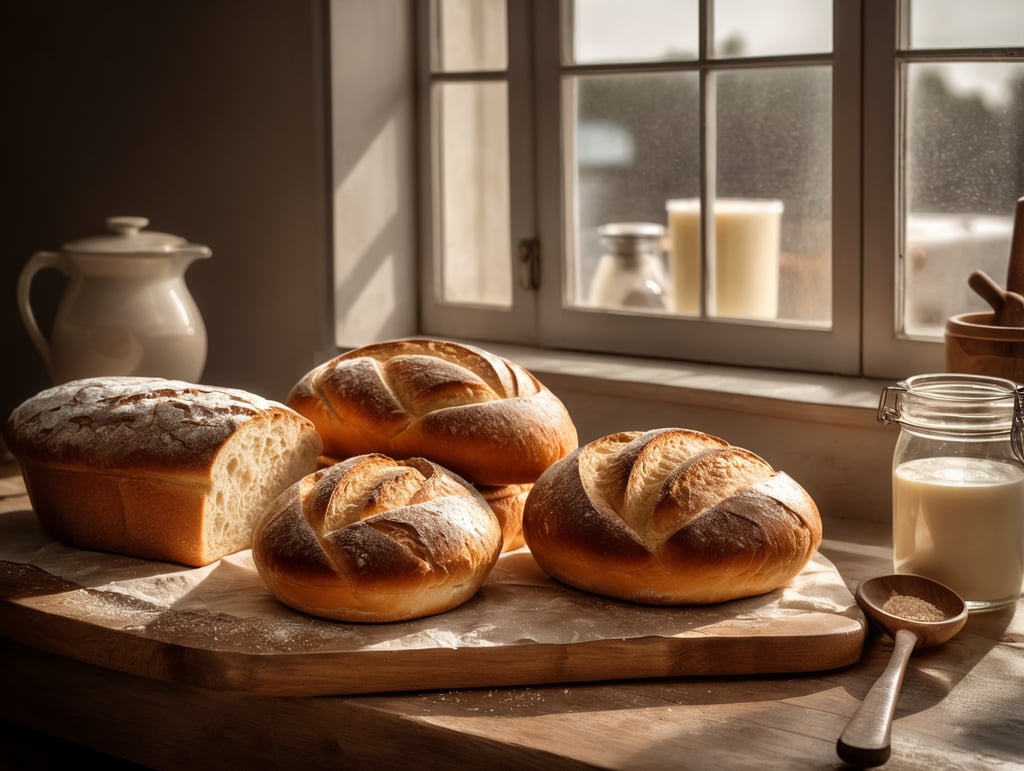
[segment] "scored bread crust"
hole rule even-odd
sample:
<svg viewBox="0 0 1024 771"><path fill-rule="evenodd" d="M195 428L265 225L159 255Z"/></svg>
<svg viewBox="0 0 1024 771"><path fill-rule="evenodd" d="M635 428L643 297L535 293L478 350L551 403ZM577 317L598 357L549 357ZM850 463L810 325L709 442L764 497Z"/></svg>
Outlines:
<svg viewBox="0 0 1024 771"><path fill-rule="evenodd" d="M483 584L502 551L502 530L494 513L472 485L435 463L419 458L396 460L380 454L360 455L306 476L280 495L254 529L253 560L266 585L279 601L302 612L336 620L360 622L387 622L413 619L450 610L469 600Z"/></svg>
<svg viewBox="0 0 1024 771"><path fill-rule="evenodd" d="M69 382L40 392L15 408L4 427L5 442L20 464L31 504L43 528L55 538L73 546L198 566L249 547L252 527L266 505L286 487L313 469L322 443L312 423L285 406L241 390L210 387L160 378L98 377Z"/></svg>
<svg viewBox="0 0 1024 771"><path fill-rule="evenodd" d="M565 405L527 370L509 361L472 346L431 339L401 339L356 348L309 371L293 388L286 403L312 420L323 437L325 454L341 458L379 452L395 458L425 457L440 464L476 485L493 486L532 483L543 471L577 447L577 432Z"/></svg>
<svg viewBox="0 0 1024 771"><path fill-rule="evenodd" d="M474 485L497 517L503 534L503 551L510 551L522 547L525 542L522 533L522 516L524 505L533 484L495 485ZM318 460L318 468L324 468L341 462L345 459L323 455Z"/></svg>
<svg viewBox="0 0 1024 771"><path fill-rule="evenodd" d="M799 484L754 454L710 435L684 429L660 429L646 432L624 432L597 439L550 468L535 484L524 506L523 529L526 542L537 562L550 576L579 589L611 597L650 604L707 604L763 594L787 585L804 568L821 543L821 517L813 500Z"/></svg>

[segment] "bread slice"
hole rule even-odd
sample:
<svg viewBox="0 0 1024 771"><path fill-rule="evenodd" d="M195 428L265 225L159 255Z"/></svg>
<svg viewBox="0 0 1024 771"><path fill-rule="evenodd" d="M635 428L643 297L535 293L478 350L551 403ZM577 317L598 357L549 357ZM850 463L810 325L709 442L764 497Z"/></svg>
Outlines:
<svg viewBox="0 0 1024 771"><path fill-rule="evenodd" d="M268 504L282 491L315 468L322 442L312 423L285 406L244 391L210 387L156 378L90 378L60 385L37 394L14 410L4 429L6 443L19 462L31 502L43 528L55 538L73 546L198 566L250 547L253 526Z"/></svg>

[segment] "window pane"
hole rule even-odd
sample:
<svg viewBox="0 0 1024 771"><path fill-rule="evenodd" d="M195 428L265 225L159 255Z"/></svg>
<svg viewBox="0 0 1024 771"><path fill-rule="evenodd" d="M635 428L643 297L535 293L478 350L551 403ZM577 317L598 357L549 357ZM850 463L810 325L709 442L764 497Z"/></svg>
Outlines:
<svg viewBox="0 0 1024 771"><path fill-rule="evenodd" d="M435 59L435 68L444 72L502 70L507 68L507 17L505 0L437 0Z"/></svg>
<svg viewBox="0 0 1024 771"><path fill-rule="evenodd" d="M728 71L716 75L717 101L716 244L709 255L708 285L716 288L706 303L710 316L824 324L831 321L831 82L828 67ZM667 310L683 315L700 315L704 284L701 271L699 85L697 73L676 73L585 76L568 81L576 90L577 117L575 138L577 219L574 304L596 304L607 295L594 296L595 284L607 280L610 243L602 240L599 229L610 224L645 223L663 226L663 303ZM640 267L634 264L632 273L620 265L617 281L631 281ZM659 306L653 302L634 302L637 311Z"/></svg>
<svg viewBox="0 0 1024 771"><path fill-rule="evenodd" d="M575 181L576 224L575 269L568 272L575 277L575 290L570 301L586 305L603 249L598 229L607 224L644 222L665 225L667 200L699 194L699 81L696 72L586 76L567 79L567 102L576 104L576 117L574 127L575 167L569 174Z"/></svg>
<svg viewBox="0 0 1024 771"><path fill-rule="evenodd" d="M763 56L830 52L832 48L832 0L714 0L714 56L722 57Z"/></svg>
<svg viewBox="0 0 1024 771"><path fill-rule="evenodd" d="M911 48L996 47L1015 47L1024 46L1024 4L1019 0L929 0L911 0L909 38Z"/></svg>
<svg viewBox="0 0 1024 771"><path fill-rule="evenodd" d="M569 58L580 64L625 61L649 61L671 59L695 60L699 51L698 0L575 0L573 7L573 51Z"/></svg>
<svg viewBox="0 0 1024 771"><path fill-rule="evenodd" d="M732 202L720 205L716 223L717 259L712 261L715 302L709 306L713 314L722 316L826 323L831 321L831 72L827 66L727 71L716 75L717 99L717 196ZM686 287L677 287L678 294L686 292Z"/></svg>
<svg viewBox="0 0 1024 771"><path fill-rule="evenodd" d="M1018 197L1024 194L1021 170L1024 166L1024 64L991 62L908 63L907 66L907 131L904 188L906 211L904 262L905 295L903 323L906 334L941 336L948 316L989 307L967 287L970 272L981 269L1005 287L1013 208Z"/></svg>
<svg viewBox="0 0 1024 771"><path fill-rule="evenodd" d="M503 82L442 83L435 86L440 145L438 149L440 208L440 243L442 296L445 301L492 305L509 307L512 300L512 269L510 251L510 189L507 84Z"/></svg>

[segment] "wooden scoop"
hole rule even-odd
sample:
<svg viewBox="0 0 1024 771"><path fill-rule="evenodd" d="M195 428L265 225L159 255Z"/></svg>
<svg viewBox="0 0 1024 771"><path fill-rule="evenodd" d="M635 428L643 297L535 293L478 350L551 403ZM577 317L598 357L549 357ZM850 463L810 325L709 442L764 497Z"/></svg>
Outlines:
<svg viewBox="0 0 1024 771"><path fill-rule="evenodd" d="M863 767L882 765L889 759L892 721L903 677L911 654L915 648L932 646L946 642L963 628L968 616L965 602L959 595L938 582L915 575L887 575L866 580L857 589L856 600L869 619L896 640L888 665L866 696L837 742L837 754L846 762ZM932 604L943 616L942 620L926 621L911 619L886 610L885 606L893 594L919 599Z"/></svg>
<svg viewBox="0 0 1024 771"><path fill-rule="evenodd" d="M1017 327L1024 327L1024 295L1016 291L1003 290L985 271L977 270L970 274L968 281L969 286L992 306L994 312L992 322L992 326ZM1021 262L1022 279L1024 279L1024 258Z"/></svg>

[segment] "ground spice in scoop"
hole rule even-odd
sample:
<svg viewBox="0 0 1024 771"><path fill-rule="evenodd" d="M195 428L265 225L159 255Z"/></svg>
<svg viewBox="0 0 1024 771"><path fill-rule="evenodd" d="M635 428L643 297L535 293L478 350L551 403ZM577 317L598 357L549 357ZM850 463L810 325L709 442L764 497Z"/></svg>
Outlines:
<svg viewBox="0 0 1024 771"><path fill-rule="evenodd" d="M883 606L883 610L888 613L908 620L930 622L945 620L945 614L931 603L916 596L904 595L893 592Z"/></svg>

